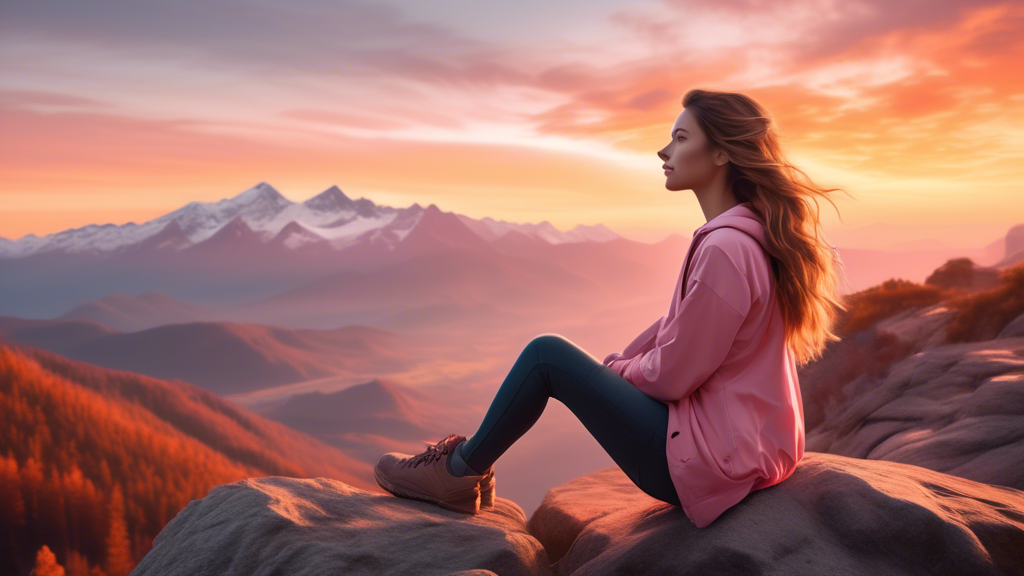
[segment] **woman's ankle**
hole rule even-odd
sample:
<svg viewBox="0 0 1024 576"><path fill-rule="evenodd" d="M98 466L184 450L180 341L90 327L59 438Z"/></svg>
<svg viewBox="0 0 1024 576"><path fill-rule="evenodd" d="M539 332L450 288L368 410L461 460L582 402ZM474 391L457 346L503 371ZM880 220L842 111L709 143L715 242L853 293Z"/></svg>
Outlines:
<svg viewBox="0 0 1024 576"><path fill-rule="evenodd" d="M477 471L470 466L463 457L462 452L462 447L465 443L465 440L455 447L451 456L448 461L448 471L452 476L460 477L467 474L482 475L483 473Z"/></svg>

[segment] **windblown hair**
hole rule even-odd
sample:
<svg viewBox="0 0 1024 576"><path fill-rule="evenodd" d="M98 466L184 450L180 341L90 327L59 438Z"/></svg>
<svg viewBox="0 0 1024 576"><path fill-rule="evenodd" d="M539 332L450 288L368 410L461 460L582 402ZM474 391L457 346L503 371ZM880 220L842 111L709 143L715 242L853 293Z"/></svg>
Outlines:
<svg viewBox="0 0 1024 576"><path fill-rule="evenodd" d="M835 205L826 193L845 190L820 188L808 176L785 159L773 121L765 109L749 97L738 93L693 89L686 93L682 102L684 108L691 110L707 136L711 151L717 146L729 157L727 181L739 203L748 202L765 224L768 242L779 256L773 267L776 280L776 293L785 325L786 342L799 366L820 358L829 341L842 340L833 331L840 320L840 310L847 310L839 293L839 272L846 282L845 269L835 247L830 245L819 231L820 225L818 196ZM813 215L810 200L814 203Z"/></svg>

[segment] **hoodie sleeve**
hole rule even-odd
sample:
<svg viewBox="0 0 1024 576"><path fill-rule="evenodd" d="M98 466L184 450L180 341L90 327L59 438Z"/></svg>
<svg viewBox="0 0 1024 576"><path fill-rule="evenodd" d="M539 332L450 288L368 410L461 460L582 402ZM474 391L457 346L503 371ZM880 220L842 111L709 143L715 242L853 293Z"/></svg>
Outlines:
<svg viewBox="0 0 1024 576"><path fill-rule="evenodd" d="M692 394L721 364L726 357L751 306L751 294L748 281L726 252L716 244L700 249L691 269L685 296L681 301L674 317L666 319L656 338L661 344L631 358L621 357L610 361L609 368L618 373L647 395L666 402L678 401Z"/></svg>
<svg viewBox="0 0 1024 576"><path fill-rule="evenodd" d="M656 337L665 319L665 315L654 322L650 327L645 330L630 343L626 347L621 353L613 353L608 355L602 363L607 366L611 361L623 358L630 358L648 351L653 347Z"/></svg>

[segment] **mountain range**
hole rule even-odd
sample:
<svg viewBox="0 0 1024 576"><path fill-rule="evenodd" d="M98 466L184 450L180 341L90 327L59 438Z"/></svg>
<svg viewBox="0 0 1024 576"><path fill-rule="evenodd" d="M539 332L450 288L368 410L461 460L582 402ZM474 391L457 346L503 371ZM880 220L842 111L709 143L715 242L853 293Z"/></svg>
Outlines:
<svg viewBox="0 0 1024 576"><path fill-rule="evenodd" d="M144 224L91 225L39 237L30 234L17 240L0 239L0 315L40 319L78 319L96 321L121 330L134 331L176 322L223 321L273 324L280 327L329 329L355 323L390 329L450 322L457 316L490 317L498 321L559 306L583 310L583 302L601 309L652 298L661 309L687 252L690 234L673 234L652 245L621 238L603 225L580 226L563 233L548 223L518 224L442 211L434 204L395 209L363 199L351 200L336 185L301 203L292 202L263 182L235 196L215 202L193 202ZM845 294L897 277L919 282L950 258L966 257L981 265L1002 268L1024 257L1024 225L1017 225L1005 236L979 248L889 251L839 247L845 270ZM649 315L649 309L634 306L638 314Z"/></svg>
<svg viewBox="0 0 1024 576"><path fill-rule="evenodd" d="M54 252L81 254L121 253L132 250L145 251L184 251L206 244L206 249L216 249L217 245L247 242L273 245L289 250L305 249L311 246L341 250L360 243L382 244L392 249L404 240L430 211L440 212L433 203L425 209L417 203L407 208L380 206L365 198L351 200L336 185L301 203L290 201L269 184L262 182L236 196L213 202L191 202L174 211L144 223L89 225L39 237L31 233L17 240L0 238L0 258L14 259ZM479 220L456 214L459 221L476 235L488 242L514 232L552 244L587 241L602 242L617 238L616 234L602 225L588 226L582 225L563 233L546 221L536 224L518 224L486 218Z"/></svg>

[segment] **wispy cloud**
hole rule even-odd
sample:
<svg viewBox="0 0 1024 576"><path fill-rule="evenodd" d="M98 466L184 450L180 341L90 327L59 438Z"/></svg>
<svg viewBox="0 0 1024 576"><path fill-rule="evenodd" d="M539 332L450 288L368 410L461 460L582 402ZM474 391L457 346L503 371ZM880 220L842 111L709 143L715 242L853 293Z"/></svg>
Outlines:
<svg viewBox="0 0 1024 576"><path fill-rule="evenodd" d="M574 195L579 165L614 165L621 175L644 173L633 189L657 186L657 157L687 89L704 87L748 93L769 108L793 154L827 174L871 177L863 186L890 186L902 180L908 198L919 194L925 178L944 178L983 190L1022 184L1012 165L1021 161L1024 102L1016 68L1024 55L1024 8L1015 2L976 1L672 0L644 3L610 1L479 5L453 1L425 7L381 2L238 2L63 2L7 2L0 13L0 122L19 138L0 141L0 171L7 199L42 195L73 183L90 189L150 186L171 207L202 187L194 181L251 183L269 179L267 165L315 192L341 177L331 166L346 166L345 179L393 191L413 184L388 172L397 154L429 156L435 162L463 165L468 145L476 162L494 169L478 176L481 190L495 190L518 169L540 180L535 187ZM461 196L471 182L430 169L429 189L470 210L481 194ZM516 149L522 158L548 154L579 159L538 169L516 165ZM623 190L597 186L593 210L606 210ZM672 227L657 194L646 195L650 220ZM336 160L355 149L378 151L379 162ZM933 205L952 214L963 200L944 190ZM860 205L862 220L878 206ZM379 164L377 175L362 168Z"/></svg>

